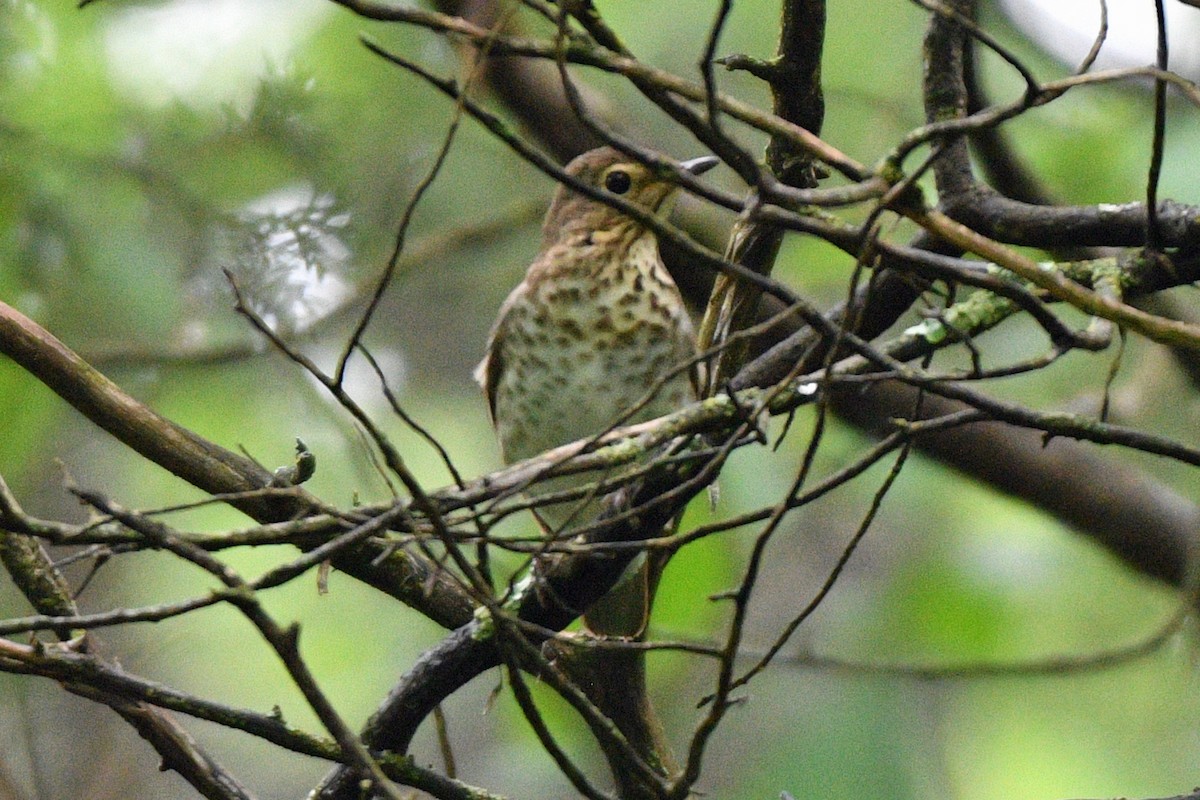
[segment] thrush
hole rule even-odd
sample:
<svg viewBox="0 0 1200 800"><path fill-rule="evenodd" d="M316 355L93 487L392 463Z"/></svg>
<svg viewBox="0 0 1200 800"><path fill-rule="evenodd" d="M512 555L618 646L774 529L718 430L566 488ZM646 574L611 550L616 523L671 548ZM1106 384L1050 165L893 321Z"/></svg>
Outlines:
<svg viewBox="0 0 1200 800"><path fill-rule="evenodd" d="M503 303L475 375L485 392L504 461L511 464L561 445L602 433L615 424L639 422L667 414L693 401L697 395L694 367L696 342L687 309L661 258L655 232L637 220L564 184L559 187L543 222L541 248L522 281ZM622 198L653 214L664 213L677 187L650 168L615 149L606 147L587 152L567 164L566 173L581 182ZM631 579L589 609L584 622L596 633L636 636L644 625L649 593L643 567L641 585ZM549 536L558 534L573 520L584 522L597 503L581 509L578 503L565 502L538 508L536 515ZM717 158L705 157L680 163L681 168L697 176L717 165ZM557 491L588 479L583 475L542 484L539 489Z"/></svg>

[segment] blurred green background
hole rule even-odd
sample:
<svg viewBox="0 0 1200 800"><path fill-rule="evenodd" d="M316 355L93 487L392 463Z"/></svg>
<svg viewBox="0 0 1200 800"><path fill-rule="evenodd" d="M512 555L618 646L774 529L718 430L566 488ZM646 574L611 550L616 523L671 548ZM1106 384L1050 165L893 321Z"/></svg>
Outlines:
<svg viewBox="0 0 1200 800"><path fill-rule="evenodd" d="M288 463L297 436L318 456L311 490L335 505L389 497L358 432L311 380L261 343L235 314L222 267L232 270L263 315L321 364L331 365L392 247L401 210L432 163L453 112L443 97L363 49L361 34L449 76L460 70L455 51L430 33L367 22L320 0L104 1L78 11L65 2L0 0L0 297L40 322L151 407L225 447L242 448L269 468ZM1133 665L1063 676L932 680L782 662L757 679L714 740L701 787L710 797L903 798L1043 798L1175 795L1193 787L1200 758L1200 701L1191 639L1186 637ZM1146 638L1175 611L1177 595L1127 569L1042 514L914 456L842 581L789 648L870 663L1008 662L1101 652ZM470 378L495 311L537 248L537 223L553 184L467 121L444 170L416 212L401 273L367 337L406 410L440 438L465 476L498 465L482 397ZM42 680L0 674L0 798L194 797L115 716ZM6 360L0 360L0 472L32 514L82 520L82 509L63 489L63 475L135 508L197 500L202 495L123 448ZM830 0L826 63L827 141L869 164L920 121L920 40L925 13L904 0ZM324 597L309 578L269 592L264 599L282 622L300 621L303 651L341 712L357 726L440 629L405 608L337 573ZM201 694L319 729L281 667L238 613L218 607L172 622L101 631L106 652L130 671ZM1083 203L1140 200L1149 146L1148 98L1138 86L1081 92L1012 125L1022 153L1062 197ZM773 546L746 642L757 652L804 605L860 522L888 464L791 517ZM462 778L517 797L566 797L572 794L505 694L489 707L494 672L456 696L446 709ZM654 633L707 640L720 635L727 608L706 598L735 584L752 535L743 529L701 542L674 560L665 579ZM712 3L609 2L596 5L643 59L694 78ZM1200 405L1162 352L1134 341L1113 392L1119 418L1189 441ZM211 580L156 553L106 564L80 598L86 610L161 602L205 593ZM184 723L262 798L299 798L324 772L324 765L187 719ZM814 419L804 412L784 447L740 452L723 475L719 518L772 503L792 480ZM988 388L1037 406L1097 409L1111 355L1073 355L1046 373ZM713 678L710 665L673 654L651 658L653 688L672 732L688 732ZM852 263L827 247L794 239L786 246L776 274L826 305L842 298ZM349 378L352 394L375 415L429 488L451 481L433 451L388 412L374 378L360 362ZM637 137L679 157L698 155L698 145L608 77L596 80ZM1174 108L1163 196L1195 203L1196 110ZM721 51L767 56L774 50L777 0L737 2ZM822 473L852 461L869 443L854 431L833 423L817 458ZM233 511L208 508L171 517L182 530L228 530L250 525ZM548 693L539 694L553 723L575 753L595 759L569 710ZM1036 333L1013 324L983 339L990 352L1014 354L1039 346ZM251 576L292 556L288 549L232 553L231 564ZM1130 459L1194 497L1196 475L1161 461ZM1045 76L1063 74L991 15L987 22ZM721 74L722 86L759 103L765 96L750 77ZM8 582L0 582L0 613L29 613ZM988 86L1007 99L1021 86L997 69ZM415 749L419 763L441 763L427 734ZM715 516L697 502L688 522Z"/></svg>

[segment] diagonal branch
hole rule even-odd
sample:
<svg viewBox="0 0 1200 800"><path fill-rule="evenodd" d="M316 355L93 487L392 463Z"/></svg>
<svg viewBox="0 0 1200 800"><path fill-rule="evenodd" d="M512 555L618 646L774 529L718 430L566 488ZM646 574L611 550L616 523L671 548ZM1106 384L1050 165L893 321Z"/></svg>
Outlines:
<svg viewBox="0 0 1200 800"><path fill-rule="evenodd" d="M101 428L144 457L208 493L231 495L228 503L260 522L285 521L324 509L320 501L299 489L286 493L257 493L252 490L269 488L273 475L249 459L227 450L166 419L119 388L50 333L8 305L0 301L0 352L12 359ZM435 565L415 554L389 549L377 542L368 541L358 548L339 552L333 561L336 567L422 611L447 627L455 627L471 617L474 605L460 586Z"/></svg>

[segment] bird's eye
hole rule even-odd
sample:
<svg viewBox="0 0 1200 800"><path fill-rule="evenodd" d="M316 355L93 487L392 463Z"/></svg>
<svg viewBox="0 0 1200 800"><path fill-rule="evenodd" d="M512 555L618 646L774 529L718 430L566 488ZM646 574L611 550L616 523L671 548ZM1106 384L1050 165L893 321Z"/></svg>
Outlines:
<svg viewBox="0 0 1200 800"><path fill-rule="evenodd" d="M615 170L605 175L605 188L612 193L620 195L628 192L632 185L632 180L630 176L627 172L620 170Z"/></svg>

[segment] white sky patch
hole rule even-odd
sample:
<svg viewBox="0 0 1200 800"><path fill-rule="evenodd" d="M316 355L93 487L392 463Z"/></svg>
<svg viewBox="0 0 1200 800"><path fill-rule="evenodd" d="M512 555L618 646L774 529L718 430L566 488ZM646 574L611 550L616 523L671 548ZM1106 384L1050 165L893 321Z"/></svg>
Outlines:
<svg viewBox="0 0 1200 800"><path fill-rule="evenodd" d="M1000 0L1000 6L1020 29L1047 52L1071 66L1077 65L1089 50L1099 30L1100 7L1099 0ZM1108 0L1108 34L1096 68L1143 66L1155 64L1157 44L1154 0ZM1200 38L1200 11L1173 0L1165 6L1171 69L1194 80L1200 77L1200 50L1194 46Z"/></svg>
<svg viewBox="0 0 1200 800"><path fill-rule="evenodd" d="M231 299L223 268L234 274L245 302L269 327L286 337L304 333L331 315L342 311L359 290L348 275L355 254L343 236L351 221L350 214L340 209L334 195L316 192L309 183L296 183L267 192L228 213L227 218L212 228L212 245L202 266L189 281L188 291L198 302L177 328L174 346L181 352L202 352L213 346L213 336L228 336L222 315L215 312L214 302L226 310Z"/></svg>
<svg viewBox="0 0 1200 800"><path fill-rule="evenodd" d="M333 5L315 0L173 0L164 3L111 9L109 15L111 19L103 34L112 80L121 90L145 105L160 106L176 101L195 107L214 107L229 104L241 112L251 104L259 77L269 67L287 65L294 48L333 10Z"/></svg>
<svg viewBox="0 0 1200 800"><path fill-rule="evenodd" d="M310 186L300 185L278 190L249 203L243 214L244 220L259 220L259 227L269 264L267 269L287 274L287 285L298 291L287 293L292 297L289 307L278 310L291 318L293 329L302 331L337 308L351 296L353 290L340 275L352 253L335 231L348 223L347 215L328 216L333 198L314 195ZM275 220L292 217L298 213L308 218L295 224L280 226Z"/></svg>

